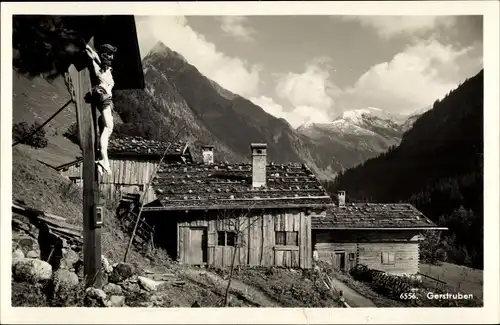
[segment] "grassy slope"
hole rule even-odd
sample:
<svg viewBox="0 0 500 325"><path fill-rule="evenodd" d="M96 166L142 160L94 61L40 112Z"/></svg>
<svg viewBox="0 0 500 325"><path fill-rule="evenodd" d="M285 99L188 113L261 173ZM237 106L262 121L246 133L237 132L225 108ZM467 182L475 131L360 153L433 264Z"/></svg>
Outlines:
<svg viewBox="0 0 500 325"><path fill-rule="evenodd" d="M439 265L420 264L420 273L431 276L447 283L448 285L444 286L431 279L423 277L423 284L430 288L436 287L444 292L454 293L459 292L463 294L473 294L475 298L483 299L483 271L459 265L448 263L443 263ZM350 276L336 272L334 276L362 295L370 299L379 307L407 307L412 305L404 302L394 300L377 293L366 283L354 279ZM433 307L430 301L428 307Z"/></svg>
<svg viewBox="0 0 500 325"><path fill-rule="evenodd" d="M474 269L459 265L448 263L443 263L439 265L420 264L420 273L431 276L447 283L447 285L453 289L464 294L472 293L476 297L482 299L483 295L483 270ZM436 281L423 279L433 286Z"/></svg>
<svg viewBox="0 0 500 325"><path fill-rule="evenodd" d="M332 292L327 289L316 274L311 270L291 270L279 268L243 268L235 270L234 278L254 287L259 289L284 307L340 307L338 297L334 296ZM227 274L228 270L217 270L222 274Z"/></svg>
<svg viewBox="0 0 500 325"><path fill-rule="evenodd" d="M51 168L46 166L34 159L32 155L36 155L36 150L22 146L13 148L12 191L13 199L22 200L29 206L37 208L66 218L67 222L76 225L82 225L82 190ZM123 259L124 254L129 236L122 232L118 223L114 217L114 211L113 202L105 202L105 222L102 234L102 253L113 261L118 261ZM130 253L130 260L145 264L149 264L147 259L143 257L137 252Z"/></svg>
<svg viewBox="0 0 500 325"><path fill-rule="evenodd" d="M13 124L24 122L31 124L35 122L43 123L69 100L70 96L62 78L58 78L51 83L40 77L29 79L13 70ZM25 150L31 151L32 156L40 160L53 166L60 165L74 160L76 156L80 155L80 148L62 136L64 132L76 119L76 111L74 105L70 104L49 123L44 127L50 144L45 148L34 151L35 150L25 146Z"/></svg>

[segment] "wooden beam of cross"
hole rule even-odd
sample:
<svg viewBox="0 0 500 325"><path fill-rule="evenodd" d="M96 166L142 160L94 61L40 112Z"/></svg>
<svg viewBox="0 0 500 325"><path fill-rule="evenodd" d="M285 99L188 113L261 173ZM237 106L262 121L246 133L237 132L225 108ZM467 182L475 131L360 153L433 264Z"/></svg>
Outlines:
<svg viewBox="0 0 500 325"><path fill-rule="evenodd" d="M87 92L91 89L90 74L88 68L78 71L74 65L70 65L69 72L72 81L75 93L75 103L80 143L83 159L82 163L83 169L83 206L84 254L84 275L86 279L86 286L94 286L98 288L102 287L101 264L101 230L100 225L97 219L97 212L99 200L99 190L97 169L95 163L96 149L97 129L96 106L91 106L85 102L84 97Z"/></svg>

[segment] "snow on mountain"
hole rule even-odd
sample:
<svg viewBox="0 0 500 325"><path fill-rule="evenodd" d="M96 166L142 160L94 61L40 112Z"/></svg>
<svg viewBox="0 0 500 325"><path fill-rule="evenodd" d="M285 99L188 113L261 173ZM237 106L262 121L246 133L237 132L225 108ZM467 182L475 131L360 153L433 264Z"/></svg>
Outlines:
<svg viewBox="0 0 500 325"><path fill-rule="evenodd" d="M317 123L311 122L305 123L298 128L297 131L326 147L336 147L340 155L337 155L332 158L345 168L350 168L369 159L385 151L390 147L399 144L401 140L403 132L403 126L408 117L401 115L388 113L378 108L372 107L367 108L345 111L331 122L323 122Z"/></svg>
<svg viewBox="0 0 500 325"><path fill-rule="evenodd" d="M324 122L320 123L308 122L300 126L297 130L307 135L311 129L321 129L322 131L354 135L373 136L381 132L385 134L387 130L397 134L408 117L403 115L387 113L378 108L372 107L368 107L368 108L344 111L343 113L331 122Z"/></svg>

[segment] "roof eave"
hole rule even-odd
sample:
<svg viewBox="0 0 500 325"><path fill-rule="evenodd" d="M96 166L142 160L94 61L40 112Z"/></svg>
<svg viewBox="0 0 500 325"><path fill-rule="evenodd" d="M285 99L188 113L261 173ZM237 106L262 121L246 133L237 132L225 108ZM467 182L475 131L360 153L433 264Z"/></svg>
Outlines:
<svg viewBox="0 0 500 325"><path fill-rule="evenodd" d="M173 206L151 207L144 207L142 211L185 211L208 210L213 210L236 209L251 209L255 210L264 209L289 209L300 208L323 209L327 209L331 204L319 204L288 204L287 205L281 204L266 204L257 206L249 204L245 204L236 206L230 205L207 205L185 206Z"/></svg>
<svg viewBox="0 0 500 325"><path fill-rule="evenodd" d="M80 157L75 160L56 167L52 167L57 171L59 171L63 169L74 165L78 163L83 161L83 157ZM44 164L46 164L45 162Z"/></svg>
<svg viewBox="0 0 500 325"><path fill-rule="evenodd" d="M446 227L433 226L425 227L319 227L312 225L311 229L330 230L389 230L393 231L402 230L450 230Z"/></svg>

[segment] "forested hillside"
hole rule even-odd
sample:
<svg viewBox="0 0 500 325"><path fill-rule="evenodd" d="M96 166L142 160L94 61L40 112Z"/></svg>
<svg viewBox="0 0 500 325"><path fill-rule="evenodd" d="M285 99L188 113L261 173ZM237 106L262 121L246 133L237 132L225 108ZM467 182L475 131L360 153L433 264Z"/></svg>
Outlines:
<svg viewBox="0 0 500 325"><path fill-rule="evenodd" d="M483 69L477 75L467 80L441 100L435 102L433 108L422 115L404 135L400 145L341 174L327 186L332 193L340 189L346 190L348 198L353 201L390 202L409 201L438 224L450 228L443 234L445 241L443 245L450 261L479 268L483 267Z"/></svg>

